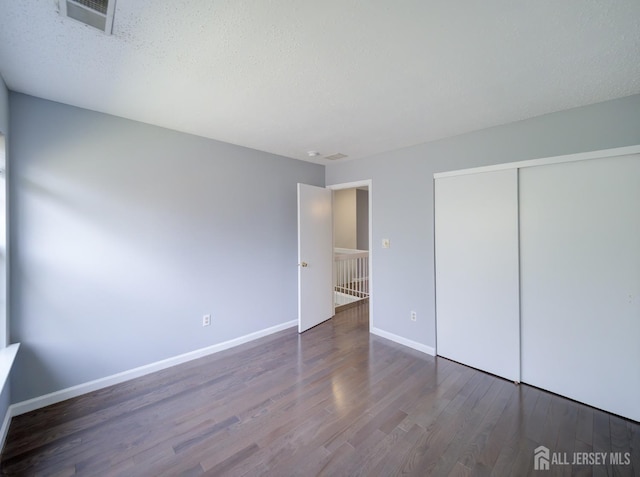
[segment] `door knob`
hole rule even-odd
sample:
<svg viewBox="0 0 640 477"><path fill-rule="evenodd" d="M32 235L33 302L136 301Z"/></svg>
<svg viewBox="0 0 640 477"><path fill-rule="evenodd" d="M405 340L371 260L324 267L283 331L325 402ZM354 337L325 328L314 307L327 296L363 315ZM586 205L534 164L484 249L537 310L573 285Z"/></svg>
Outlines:
<svg viewBox="0 0 640 477"><path fill-rule="evenodd" d="M307 262L303 262L305 261L301 262L300 266L303 267L308 267L308 266Z"/></svg>

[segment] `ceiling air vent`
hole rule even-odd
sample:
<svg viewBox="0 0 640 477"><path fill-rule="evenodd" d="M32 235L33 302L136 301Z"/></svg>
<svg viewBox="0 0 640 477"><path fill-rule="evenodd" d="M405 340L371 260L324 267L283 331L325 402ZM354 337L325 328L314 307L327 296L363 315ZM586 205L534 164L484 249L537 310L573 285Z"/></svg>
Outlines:
<svg viewBox="0 0 640 477"><path fill-rule="evenodd" d="M115 8L115 0L61 0L59 1L61 15L68 17L100 30L108 34L112 33L113 20Z"/></svg>
<svg viewBox="0 0 640 477"><path fill-rule="evenodd" d="M341 153L338 153L327 156L325 156L325 159L330 160L338 160L347 157L347 155Z"/></svg>

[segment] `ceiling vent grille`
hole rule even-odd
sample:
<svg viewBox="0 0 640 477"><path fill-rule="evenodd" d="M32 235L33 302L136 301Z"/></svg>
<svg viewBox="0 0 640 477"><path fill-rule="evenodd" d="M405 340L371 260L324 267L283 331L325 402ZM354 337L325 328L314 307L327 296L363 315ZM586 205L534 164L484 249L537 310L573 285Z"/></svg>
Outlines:
<svg viewBox="0 0 640 477"><path fill-rule="evenodd" d="M60 14L100 30L108 34L112 34L113 20L116 0L60 0L59 4L60 8Z"/></svg>
<svg viewBox="0 0 640 477"><path fill-rule="evenodd" d="M347 157L347 155L341 153L338 153L327 156L325 156L325 159L330 160L338 160Z"/></svg>

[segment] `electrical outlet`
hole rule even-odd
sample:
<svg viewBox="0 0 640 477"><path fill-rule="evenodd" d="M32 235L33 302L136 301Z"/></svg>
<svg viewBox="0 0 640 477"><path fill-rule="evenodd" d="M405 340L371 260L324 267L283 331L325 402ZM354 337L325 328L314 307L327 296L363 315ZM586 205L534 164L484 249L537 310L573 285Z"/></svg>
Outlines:
<svg viewBox="0 0 640 477"><path fill-rule="evenodd" d="M209 314L207 314L203 316L202 321L202 326L209 326L211 323L211 315Z"/></svg>
<svg viewBox="0 0 640 477"><path fill-rule="evenodd" d="M410 317L411 321L416 321L417 319L417 313L415 311L411 311L410 313Z"/></svg>

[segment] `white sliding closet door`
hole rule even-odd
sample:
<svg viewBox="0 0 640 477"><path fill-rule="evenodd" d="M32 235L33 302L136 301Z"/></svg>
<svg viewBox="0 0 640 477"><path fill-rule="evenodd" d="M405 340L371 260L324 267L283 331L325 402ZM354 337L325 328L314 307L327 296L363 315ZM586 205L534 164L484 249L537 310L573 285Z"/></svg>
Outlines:
<svg viewBox="0 0 640 477"><path fill-rule="evenodd" d="M523 168L520 175L522 381L635 420L640 422L640 155L633 155Z"/></svg>
<svg viewBox="0 0 640 477"><path fill-rule="evenodd" d="M435 179L436 300L437 322L437 354L482 370L516 381L520 381L519 342L518 206L517 169L442 177Z"/></svg>

